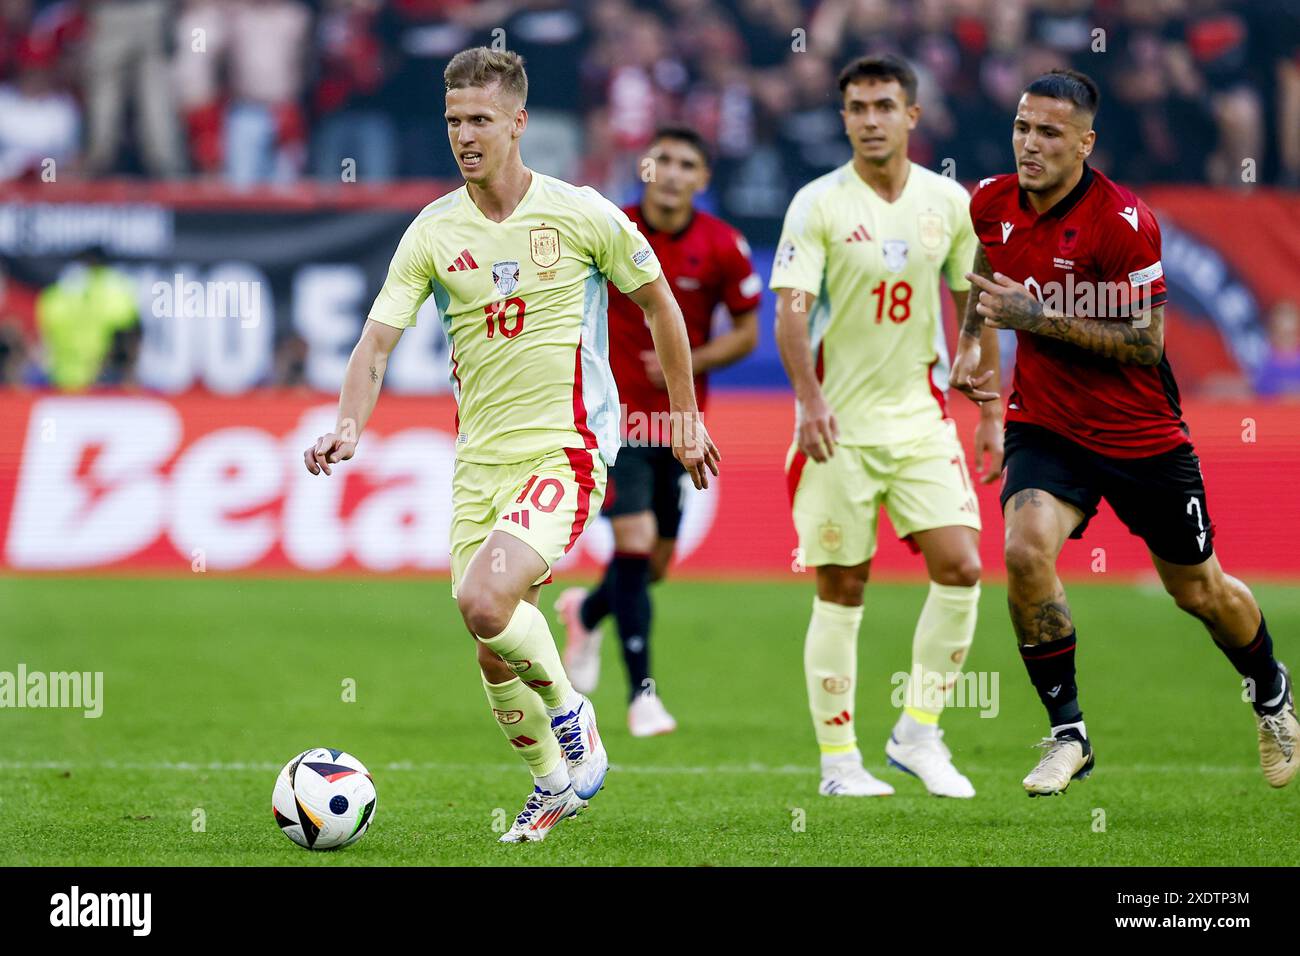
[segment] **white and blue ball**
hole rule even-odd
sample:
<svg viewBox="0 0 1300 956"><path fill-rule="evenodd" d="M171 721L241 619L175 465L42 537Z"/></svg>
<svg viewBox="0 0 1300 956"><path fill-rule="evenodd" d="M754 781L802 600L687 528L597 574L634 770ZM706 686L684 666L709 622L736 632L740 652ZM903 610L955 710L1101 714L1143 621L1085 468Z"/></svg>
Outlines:
<svg viewBox="0 0 1300 956"><path fill-rule="evenodd" d="M322 850L342 847L357 842L373 823L377 801L377 793L370 773L358 759L343 751L330 748L318 748L302 752L286 764L278 776L273 793L273 815L282 832L295 843L307 849Z"/></svg>

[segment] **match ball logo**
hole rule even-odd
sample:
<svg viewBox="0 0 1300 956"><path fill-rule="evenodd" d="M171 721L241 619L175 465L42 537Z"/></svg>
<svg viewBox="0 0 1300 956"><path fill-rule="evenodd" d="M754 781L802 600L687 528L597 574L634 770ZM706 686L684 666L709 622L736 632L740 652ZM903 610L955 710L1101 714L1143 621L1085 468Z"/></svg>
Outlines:
<svg viewBox="0 0 1300 956"><path fill-rule="evenodd" d="M514 710L502 711L494 708L493 713L498 722L505 725L509 725L517 723L522 720L524 715L522 710Z"/></svg>
<svg viewBox="0 0 1300 956"><path fill-rule="evenodd" d="M833 694L842 694L848 691L851 685L851 680L846 676L837 676L828 677L823 679L822 685L826 692Z"/></svg>

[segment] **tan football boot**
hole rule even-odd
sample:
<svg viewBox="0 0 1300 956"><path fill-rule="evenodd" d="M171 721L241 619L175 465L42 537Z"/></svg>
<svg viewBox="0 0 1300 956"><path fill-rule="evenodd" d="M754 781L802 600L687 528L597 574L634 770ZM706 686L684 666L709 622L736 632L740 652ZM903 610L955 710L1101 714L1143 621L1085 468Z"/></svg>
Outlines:
<svg viewBox="0 0 1300 956"><path fill-rule="evenodd" d="M1037 746L1045 748L1046 752L1035 767L1022 781L1029 797L1057 795L1065 792L1072 780L1085 778L1094 770L1095 758L1090 746L1074 736L1044 738Z"/></svg>
<svg viewBox="0 0 1300 956"><path fill-rule="evenodd" d="M1285 667L1281 667L1286 685L1285 690L1285 704L1278 713L1271 715L1256 714L1261 768L1266 780L1272 787L1279 788L1286 786L1296 774L1300 764L1300 757L1297 753L1297 744L1300 740L1300 724L1297 720L1289 674Z"/></svg>

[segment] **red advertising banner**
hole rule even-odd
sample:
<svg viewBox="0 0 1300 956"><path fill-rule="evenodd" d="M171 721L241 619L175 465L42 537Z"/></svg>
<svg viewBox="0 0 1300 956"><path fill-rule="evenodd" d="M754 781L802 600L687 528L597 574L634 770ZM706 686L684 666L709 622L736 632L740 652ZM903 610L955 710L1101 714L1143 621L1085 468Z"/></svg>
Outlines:
<svg viewBox="0 0 1300 956"><path fill-rule="evenodd" d="M3 393L0 408L10 439L0 449L0 569L8 573L415 573L446 573L454 435L450 398L384 395L354 460L340 466L331 478L309 476L301 462L303 448L334 424L335 402L308 392L261 391L233 398L194 393L174 397L116 393L81 395ZM707 420L723 454L722 476L707 493L688 492L678 574L780 576L799 572L783 467L793 424L792 398L775 392L728 392L715 395ZM1300 473L1300 406L1253 403L1188 405L1186 414L1204 468L1219 557L1233 573L1285 577L1300 574L1300 554L1294 546L1300 503L1289 487ZM1060 564L1071 577L1146 575L1151 571L1145 550L1104 507L1083 541L1070 541ZM979 489L985 528L981 550L988 578L1002 577L1001 527L996 484ZM896 539L884 520L874 576L923 576L923 563ZM613 549L609 527L601 520L585 534L558 570L591 569ZM974 408L958 396L951 404L969 452Z"/></svg>

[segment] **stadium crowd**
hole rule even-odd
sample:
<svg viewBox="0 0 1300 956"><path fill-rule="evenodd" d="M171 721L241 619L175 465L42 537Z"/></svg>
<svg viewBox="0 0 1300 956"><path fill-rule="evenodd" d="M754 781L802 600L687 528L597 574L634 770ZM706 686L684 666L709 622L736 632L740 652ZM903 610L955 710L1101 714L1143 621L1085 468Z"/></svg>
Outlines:
<svg viewBox="0 0 1300 956"><path fill-rule="evenodd" d="M616 187L624 184L627 154L639 151L659 122L685 119L701 129L717 149L722 200L755 216L780 215L793 187L843 161L845 154L834 94L835 69L851 54L888 49L904 52L920 69L923 111L917 159L936 166L947 159L976 175L1005 166L1007 115L1027 77L1055 66L1072 65L1096 75L1114 108L1102 112L1102 157L1120 180L1243 183L1243 160L1256 163L1247 180L1300 185L1300 8L1286 0L670 0L652 5L616 0L0 0L0 180L31 176L48 157L82 175L221 176L237 184L315 177L338 180L349 157L360 180L455 174L442 144L440 72L457 49L504 42L525 55L532 79L530 146L557 174Z"/></svg>

